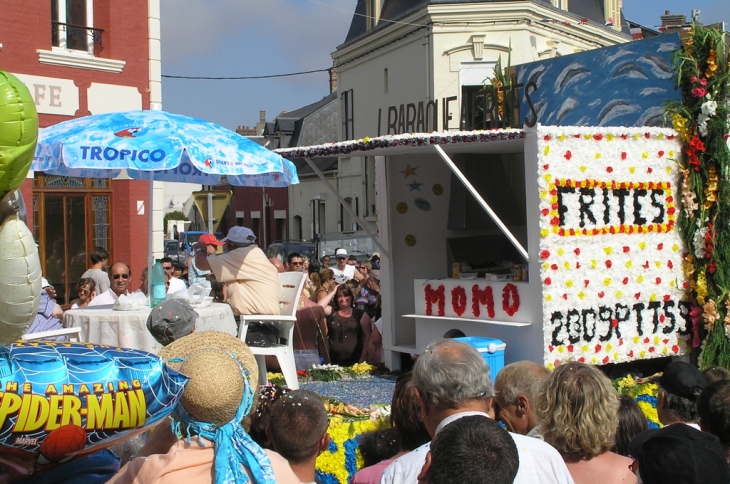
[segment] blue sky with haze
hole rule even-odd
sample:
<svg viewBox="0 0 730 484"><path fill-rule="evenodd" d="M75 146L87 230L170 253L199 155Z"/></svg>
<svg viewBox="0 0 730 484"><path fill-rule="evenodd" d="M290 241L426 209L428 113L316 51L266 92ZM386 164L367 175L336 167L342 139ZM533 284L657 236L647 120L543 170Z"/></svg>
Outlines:
<svg viewBox="0 0 730 484"><path fill-rule="evenodd" d="M162 30L162 72L166 75L220 77L261 76L324 69L332 65L331 53L345 40L357 0L161 0ZM329 93L328 73L321 72L299 76L252 80L201 80L163 79L163 110L205 119L233 129L240 125L254 126L259 118L259 111L266 111L266 119L271 122L281 111L289 111L317 101ZM623 0L625 16L631 20L652 27L660 24L660 16L667 10L689 16L692 9L700 9L702 23L726 22L730 30L730 0Z"/></svg>

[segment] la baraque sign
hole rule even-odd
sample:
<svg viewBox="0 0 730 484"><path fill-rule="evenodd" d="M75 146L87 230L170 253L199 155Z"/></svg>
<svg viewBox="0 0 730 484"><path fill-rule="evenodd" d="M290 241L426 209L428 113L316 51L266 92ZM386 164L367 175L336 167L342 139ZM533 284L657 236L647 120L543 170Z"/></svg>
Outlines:
<svg viewBox="0 0 730 484"><path fill-rule="evenodd" d="M451 96L440 99L388 106L385 110L378 108L378 136L420 132L446 131L455 129L470 130L480 130L526 126L531 127L537 123L538 114L529 94L537 90L537 86L533 81L525 85L516 83L511 86L497 89L491 86L485 86L476 90L464 89L461 105L457 96ZM524 119L519 115L521 99L527 104L529 111ZM453 116L454 110L460 110L459 116Z"/></svg>

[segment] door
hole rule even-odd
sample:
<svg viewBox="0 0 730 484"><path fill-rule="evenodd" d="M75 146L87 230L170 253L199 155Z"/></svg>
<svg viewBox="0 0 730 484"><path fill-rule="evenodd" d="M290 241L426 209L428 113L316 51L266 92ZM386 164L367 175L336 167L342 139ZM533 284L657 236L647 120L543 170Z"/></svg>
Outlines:
<svg viewBox="0 0 730 484"><path fill-rule="evenodd" d="M86 218L85 196L55 195L47 195L45 199L46 229L44 242L46 250L45 271L44 275L50 284L54 286L57 293L57 301L62 304L69 304L77 295L77 283L81 276L87 269Z"/></svg>

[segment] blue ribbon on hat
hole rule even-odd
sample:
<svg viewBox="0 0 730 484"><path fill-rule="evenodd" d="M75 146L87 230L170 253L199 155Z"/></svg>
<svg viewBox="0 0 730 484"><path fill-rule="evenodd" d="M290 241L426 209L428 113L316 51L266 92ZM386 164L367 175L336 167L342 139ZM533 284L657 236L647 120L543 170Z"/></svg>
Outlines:
<svg viewBox="0 0 730 484"><path fill-rule="evenodd" d="M242 468L242 465L249 469L252 475L254 484L276 484L276 480L270 460L261 447L244 431L240 421L250 412L254 398L254 394L250 384L250 373L235 356L229 354L238 364L245 379L243 399L233 419L223 425L217 426L213 424L199 421L192 416L183 408L182 404L178 404L172 417L172 431L178 438L182 438L181 423L185 423L187 427L187 441L189 445L192 434L198 434L198 442L202 447L206 444L200 440L201 437L214 442L214 484L227 484L246 483L251 482Z"/></svg>

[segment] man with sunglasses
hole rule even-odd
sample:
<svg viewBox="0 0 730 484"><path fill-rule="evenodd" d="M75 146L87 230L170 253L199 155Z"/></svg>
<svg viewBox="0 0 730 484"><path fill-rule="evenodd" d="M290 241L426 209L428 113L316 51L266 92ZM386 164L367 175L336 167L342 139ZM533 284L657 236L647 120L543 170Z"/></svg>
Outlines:
<svg viewBox="0 0 730 484"><path fill-rule="evenodd" d="M113 305L120 295L129 295L128 289L131 270L129 266L123 262L116 262L111 266L109 276L111 281L111 285L109 289L95 297L88 305L88 307L103 305Z"/></svg>
<svg viewBox="0 0 730 484"><path fill-rule="evenodd" d="M174 267L171 257L163 257L160 261L163 269L166 275L169 276L169 280L168 293L172 294L182 290L186 290L187 288L185 282L178 278L173 277Z"/></svg>
<svg viewBox="0 0 730 484"><path fill-rule="evenodd" d="M286 268L288 272L303 272L304 263L302 255L296 252L289 253L287 260L287 266Z"/></svg>

